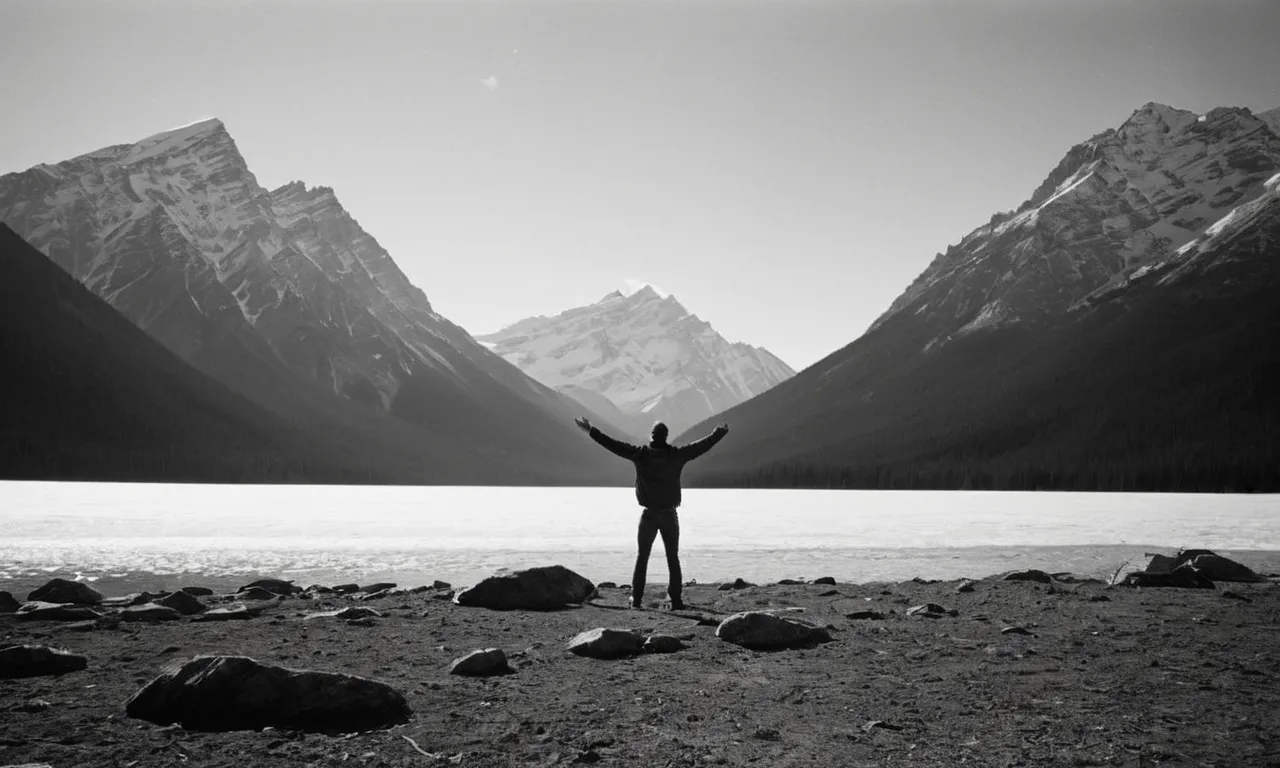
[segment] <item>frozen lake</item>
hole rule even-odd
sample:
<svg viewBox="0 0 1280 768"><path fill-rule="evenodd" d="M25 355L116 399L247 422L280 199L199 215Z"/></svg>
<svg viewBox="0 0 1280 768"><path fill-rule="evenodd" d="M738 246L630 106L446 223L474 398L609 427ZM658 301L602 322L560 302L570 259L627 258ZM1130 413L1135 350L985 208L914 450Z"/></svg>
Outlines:
<svg viewBox="0 0 1280 768"><path fill-rule="evenodd" d="M105 583L134 580L140 571L159 575L146 583L158 587L197 582L231 584L250 574L282 575L302 583L389 580L408 587L441 579L465 585L499 569L561 563L596 581L629 582L638 512L630 488L531 488L176 485L0 482L0 586L26 584L63 572ZM686 490L681 514L684 578L708 582L742 577L755 582L829 575L843 581L978 577L1013 568L1028 567L1107 576L1125 561L1142 564L1144 552L1200 546L1228 553L1262 571L1280 570L1280 496L1228 495L745 490ZM650 566L651 582L666 581L660 540Z"/></svg>

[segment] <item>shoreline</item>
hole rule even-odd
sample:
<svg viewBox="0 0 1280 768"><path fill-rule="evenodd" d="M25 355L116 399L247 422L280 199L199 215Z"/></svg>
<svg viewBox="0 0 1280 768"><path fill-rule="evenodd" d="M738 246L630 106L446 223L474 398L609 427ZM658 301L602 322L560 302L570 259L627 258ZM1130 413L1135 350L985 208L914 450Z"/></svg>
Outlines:
<svg viewBox="0 0 1280 768"><path fill-rule="evenodd" d="M955 765L963 756L965 765L1268 765L1280 757L1280 581L1221 584L1215 589L1131 588L1063 578L1045 583L983 577L962 591L960 580L742 586L696 585L684 590L689 612L663 610L660 584L650 582L644 611L627 611L625 589L602 586L600 600L549 613L460 607L432 590L367 598L327 595L264 601L256 619L233 622L108 623L90 628L0 616L2 643L29 642L62 647L89 657L88 669L60 676L4 681L0 696L0 764L168 766L172 764L282 766L345 764L377 766L654 765ZM387 683L403 693L415 714L407 725L344 737L285 731L193 732L126 717L123 702L169 662L206 654L234 653L293 668L356 674ZM830 629L832 641L814 647L772 652L748 650L716 638L715 620L742 610L785 612ZM594 627L618 627L682 638L684 650L609 661L581 658L564 650L570 637ZM450 663L473 649L504 649L515 672L492 679L450 676ZM373 607L380 617L354 623L312 615L349 606ZM955 613L930 617L908 615L909 607L933 602ZM869 610L880 618L853 618Z"/></svg>

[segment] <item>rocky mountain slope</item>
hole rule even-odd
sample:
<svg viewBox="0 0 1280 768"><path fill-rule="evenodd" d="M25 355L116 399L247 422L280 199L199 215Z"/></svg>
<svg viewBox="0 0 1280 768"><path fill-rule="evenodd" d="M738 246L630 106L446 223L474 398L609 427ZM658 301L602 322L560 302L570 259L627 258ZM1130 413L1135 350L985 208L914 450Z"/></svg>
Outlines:
<svg viewBox="0 0 1280 768"><path fill-rule="evenodd" d="M741 343L729 343L706 322L686 310L674 296L663 296L648 285L627 296L615 291L594 304L574 308L554 316L529 318L477 339L535 379L578 400L588 408L605 415L635 438L643 438L655 421L664 421L676 433L761 393L794 375L794 370L766 350Z"/></svg>
<svg viewBox="0 0 1280 768"><path fill-rule="evenodd" d="M1121 125L1073 148L1025 203L1013 212L998 214L937 257L862 337L761 397L728 412L738 437L692 470L700 481L872 486L1128 488L1210 490L1280 487L1274 468L1280 446L1280 403L1271 382L1280 368L1274 335L1280 328L1277 274L1280 138L1267 121L1239 108L1219 108L1202 115L1148 103Z"/></svg>
<svg viewBox="0 0 1280 768"><path fill-rule="evenodd" d="M528 378L434 311L423 292L411 284L384 249L341 207L331 190L292 183L270 192L259 185L223 123L210 119L128 144L112 146L62 162L0 177L0 218L67 272L187 362L293 420L334 419L376 441L395 431L394 450L411 450L421 440L487 456L494 481L556 477L589 482L607 468L578 440L570 421L578 406ZM422 428L415 437L403 433L397 419ZM516 472L524 457L540 466ZM300 395L298 382L312 390Z"/></svg>

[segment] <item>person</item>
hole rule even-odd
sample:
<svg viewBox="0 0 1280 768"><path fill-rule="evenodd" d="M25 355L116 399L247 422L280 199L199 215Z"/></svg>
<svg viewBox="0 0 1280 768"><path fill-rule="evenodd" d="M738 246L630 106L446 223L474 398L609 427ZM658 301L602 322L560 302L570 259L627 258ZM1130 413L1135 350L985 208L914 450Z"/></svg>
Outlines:
<svg viewBox="0 0 1280 768"><path fill-rule="evenodd" d="M650 444L643 446L636 446L611 437L592 425L586 418L577 418L574 422L596 442L619 457L632 461L636 469L635 489L637 501L643 509L638 528L638 552L632 580L631 607L641 608L649 557L656 536L661 533L669 571L668 592L673 610L683 609L682 578L678 552L679 538L679 524L677 510L681 503L681 472L686 463L704 454L720 441L729 431L728 424L721 424L710 434L689 444L677 447L667 443L668 427L660 421L652 427Z"/></svg>

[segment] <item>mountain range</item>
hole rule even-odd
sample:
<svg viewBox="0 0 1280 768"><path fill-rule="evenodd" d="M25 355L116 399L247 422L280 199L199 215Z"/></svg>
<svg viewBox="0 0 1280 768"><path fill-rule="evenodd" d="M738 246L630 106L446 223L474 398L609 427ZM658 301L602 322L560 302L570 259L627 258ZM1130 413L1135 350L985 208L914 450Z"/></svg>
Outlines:
<svg viewBox="0 0 1280 768"><path fill-rule="evenodd" d="M616 290L591 305L573 308L552 317L531 317L477 339L538 381L569 396L618 425L631 437L644 439L655 421L665 422L674 434L763 392L794 375L794 371L769 351L743 343L729 343L706 322L691 313L673 296L660 294L648 284L626 296Z"/></svg>
<svg viewBox="0 0 1280 768"><path fill-rule="evenodd" d="M0 280L5 287L0 354L24 375L5 379L6 414L0 425L0 463L9 477L439 483L599 484L627 482L625 469L572 430L571 417L586 412L604 428L635 436L661 418L693 438L728 420L734 434L685 473L693 485L1164 490L1280 490L1280 205L1280 113L1226 107L1199 114L1149 102L1122 123L1074 146L1018 208L998 213L939 254L862 336L797 374L766 350L728 342L674 299L648 288L547 317L529 318L478 340L440 315L328 188L294 182L270 191L259 185L221 121L209 120L0 178Z"/></svg>
<svg viewBox="0 0 1280 768"><path fill-rule="evenodd" d="M1122 124L1073 147L1029 198L1013 211L997 214L937 257L865 334L777 387L717 417L734 423L736 439L691 468L691 480L702 484L1191 490L1280 488L1280 362L1277 258L1280 254L1280 110L1256 115L1243 108L1216 108L1202 115L1149 102Z"/></svg>

